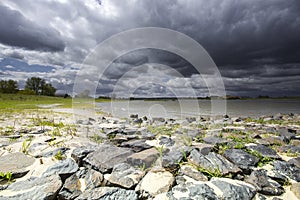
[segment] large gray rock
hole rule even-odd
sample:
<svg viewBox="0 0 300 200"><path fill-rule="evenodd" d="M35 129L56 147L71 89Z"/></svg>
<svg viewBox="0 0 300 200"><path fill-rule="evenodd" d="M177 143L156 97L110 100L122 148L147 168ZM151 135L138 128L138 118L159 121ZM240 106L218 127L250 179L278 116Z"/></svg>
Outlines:
<svg viewBox="0 0 300 200"><path fill-rule="evenodd" d="M211 136L203 138L203 140L205 143L215 145L220 144L224 144L228 143L228 140L223 138Z"/></svg>
<svg viewBox="0 0 300 200"><path fill-rule="evenodd" d="M240 149L228 149L224 152L224 156L230 161L235 164L245 172L249 173L251 168L253 168L257 164L259 160L258 158L247 153Z"/></svg>
<svg viewBox="0 0 300 200"><path fill-rule="evenodd" d="M241 172L241 168L240 170L237 166L230 162L224 157L220 155L213 152L211 152L207 155L205 156L200 153L196 149L192 150L189 157L189 161L198 166L206 170L210 171L214 173L220 173L221 175L234 174Z"/></svg>
<svg viewBox="0 0 300 200"><path fill-rule="evenodd" d="M190 200L215 200L220 199L215 193L213 189L208 186L207 184L203 183L193 184L195 183L183 183L185 184L176 185L176 186L172 188L172 190L167 193L167 195L168 199L173 200L185 200L183 199Z"/></svg>
<svg viewBox="0 0 300 200"><path fill-rule="evenodd" d="M179 172L178 170L178 175L183 176L187 176L197 181L208 181L208 178L202 173L197 170L193 167L189 165L182 165L180 168Z"/></svg>
<svg viewBox="0 0 300 200"><path fill-rule="evenodd" d="M76 162L79 166L82 166L82 160L90 153L94 151L96 147L89 147L81 146L76 148L72 151L71 156Z"/></svg>
<svg viewBox="0 0 300 200"><path fill-rule="evenodd" d="M206 182L186 183L174 186L171 191L166 194L170 200L180 200L184 199L199 200L229 200L234 199L251 200L255 196L256 192L254 187L246 183L241 181L224 178L212 178L211 182Z"/></svg>
<svg viewBox="0 0 300 200"><path fill-rule="evenodd" d="M170 171L175 171L179 166L179 164L183 158L184 157L183 152L180 151L179 152L177 148L176 150L172 150L165 154L163 154L162 159L162 166Z"/></svg>
<svg viewBox="0 0 300 200"><path fill-rule="evenodd" d="M135 152L139 152L144 150L147 149L151 148L151 146L144 142L147 140L131 140L133 141L124 142L119 146L124 147L126 147L131 149Z"/></svg>
<svg viewBox="0 0 300 200"><path fill-rule="evenodd" d="M292 179L293 179L298 182L300 181L300 167L299 169L296 165L283 161L274 161L273 166L274 164L274 171L278 173L286 176Z"/></svg>
<svg viewBox="0 0 300 200"><path fill-rule="evenodd" d="M247 149L259 152L263 157L267 157L277 159L281 159L279 155L276 152L276 151L266 146L260 144L256 144L252 143L251 144L247 144L246 147Z"/></svg>
<svg viewBox="0 0 300 200"><path fill-rule="evenodd" d="M23 176L28 173L30 167L35 161L35 159L24 154L19 152L15 153L13 153L3 156L0 157L0 171L5 173L10 172L14 178L18 178Z"/></svg>
<svg viewBox="0 0 300 200"><path fill-rule="evenodd" d="M99 172L96 171L92 169L82 169L74 174L68 178L66 180L63 186L59 192L59 199L62 200L69 200L74 199L84 192L86 190L95 189L93 188L100 187L100 186L105 183L103 175Z"/></svg>
<svg viewBox="0 0 300 200"><path fill-rule="evenodd" d="M138 198L137 194L132 190L127 190L119 188L113 187L100 187L91 190L87 190L82 194L78 197L77 196L76 200L125 200L123 199L137 200Z"/></svg>
<svg viewBox="0 0 300 200"><path fill-rule="evenodd" d="M156 196L156 195L161 193L168 192L171 187L172 186L175 179L171 173L162 169L156 170L151 169L153 171L149 171L140 182L137 186L135 190L139 192L143 198L150 198Z"/></svg>
<svg viewBox="0 0 300 200"><path fill-rule="evenodd" d="M91 153L86 156L83 160L83 165L86 166L90 166L94 169L103 173L106 173L111 171L114 166L114 165L125 162L128 156L132 155L133 152L130 149L126 148L120 148L112 145L104 144L103 144L98 147L98 149Z"/></svg>
<svg viewBox="0 0 300 200"><path fill-rule="evenodd" d="M136 153L135 153L131 155L127 158L127 162L134 167L142 167L147 168L151 167L153 163L157 160L159 156L159 152L154 148L152 148Z"/></svg>
<svg viewBox="0 0 300 200"><path fill-rule="evenodd" d="M110 183L114 185L123 187L127 189L133 188L142 178L144 176L145 172L138 169L136 169L130 165L126 163L121 163L114 166L112 173L109 177L108 180Z"/></svg>
<svg viewBox="0 0 300 200"><path fill-rule="evenodd" d="M267 195L280 195L284 193L284 190L280 184L273 180L268 177L267 174L266 170L255 170L257 171L253 171L251 174L245 181L253 185L259 193Z"/></svg>
<svg viewBox="0 0 300 200"><path fill-rule="evenodd" d="M227 178L217 178L213 177L210 182L214 185L218 187L223 194L222 194L220 199L228 200L235 199L251 200L255 195L256 193L255 189L253 186L242 181L229 179Z"/></svg>
<svg viewBox="0 0 300 200"><path fill-rule="evenodd" d="M13 183L7 187L7 189L0 192L0 200L19 200L38 199L55 200L58 192L62 185L62 184L61 180L59 176L55 174L47 177L39 177L41 178L31 177L31 178L27 180L14 183Z"/></svg>
<svg viewBox="0 0 300 200"><path fill-rule="evenodd" d="M48 176L53 174L57 174L60 175L63 180L65 179L77 171L79 168L75 161L73 159L69 158L67 158L67 159L59 161L59 162L49 167L42 175L43 176Z"/></svg>

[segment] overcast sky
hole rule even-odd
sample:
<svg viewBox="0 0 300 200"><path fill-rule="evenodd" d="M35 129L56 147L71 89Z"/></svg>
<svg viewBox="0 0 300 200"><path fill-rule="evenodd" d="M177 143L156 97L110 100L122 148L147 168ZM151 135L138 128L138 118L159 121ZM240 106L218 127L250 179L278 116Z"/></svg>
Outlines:
<svg viewBox="0 0 300 200"><path fill-rule="evenodd" d="M75 76L87 55L101 42L113 35L132 28L151 27L160 27L167 28L184 33L198 42L205 48L216 64L222 76L226 91L229 95L252 96L262 95L279 96L300 96L300 0L294 0L156 0L106 0L100 1L88 0L0 0L0 79L13 79L18 80L21 88L28 77L37 76L44 78L50 82L62 92L71 93ZM117 95L126 97L128 89L134 90L136 95L149 96L171 96L175 93L184 96L189 96L194 92L201 97L209 95L205 83L192 65L184 59L170 52L152 49L143 49L131 52L115 60L105 72L99 83L97 94L108 95L113 91L118 83ZM180 72L180 76L172 71Z"/></svg>

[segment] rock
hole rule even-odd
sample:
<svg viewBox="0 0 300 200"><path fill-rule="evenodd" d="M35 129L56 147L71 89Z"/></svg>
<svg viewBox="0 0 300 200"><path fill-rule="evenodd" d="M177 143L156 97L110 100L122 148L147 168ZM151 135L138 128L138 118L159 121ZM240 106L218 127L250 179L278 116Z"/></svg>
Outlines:
<svg viewBox="0 0 300 200"><path fill-rule="evenodd" d="M111 145L105 144L101 144L95 151L87 155L83 160L83 165L86 166L90 166L94 169L103 173L110 172L114 166L115 165L123 162L126 161L127 157L131 155L132 155L133 152L129 149L125 148L121 148Z"/></svg>
<svg viewBox="0 0 300 200"><path fill-rule="evenodd" d="M159 139L159 145L163 145L169 147L174 145L175 143L176 142L169 137L161 136Z"/></svg>
<svg viewBox="0 0 300 200"><path fill-rule="evenodd" d="M195 122L196 121L196 117L187 117L186 119L188 122L189 123Z"/></svg>
<svg viewBox="0 0 300 200"><path fill-rule="evenodd" d="M208 179L205 175L194 168L192 166L188 165L185 165L181 166L179 171L178 174L179 175L184 175L189 177L197 181L208 181Z"/></svg>
<svg viewBox="0 0 300 200"><path fill-rule="evenodd" d="M296 153L294 154L300 153L300 146L286 145L288 146L284 146L278 147L278 151L280 152L289 153Z"/></svg>
<svg viewBox="0 0 300 200"><path fill-rule="evenodd" d="M76 172L78 170L78 166L74 160L70 158L66 158L68 159L62 160L52 166L51 166L41 175L44 176L49 176L53 174L58 174L64 180L72 174Z"/></svg>
<svg viewBox="0 0 300 200"><path fill-rule="evenodd" d="M161 123L165 122L165 119L161 117L153 117L152 120L152 122L161 122Z"/></svg>
<svg viewBox="0 0 300 200"><path fill-rule="evenodd" d="M104 179L102 174L92 169L82 169L74 174L68 178L66 180L62 188L59 192L59 199L62 200L69 200L74 199L84 192L86 190L95 189L93 188L100 187L103 183Z"/></svg>
<svg viewBox="0 0 300 200"><path fill-rule="evenodd" d="M292 184L291 188L290 189L299 200L300 198L300 183L299 182L297 183Z"/></svg>
<svg viewBox="0 0 300 200"><path fill-rule="evenodd" d="M41 154L34 156L37 157L51 157L57 155L57 154L60 150L61 154L65 154L69 149L70 148L62 147L60 148L58 148L44 153L42 152Z"/></svg>
<svg viewBox="0 0 300 200"><path fill-rule="evenodd" d="M130 117L131 118L137 119L138 118L138 114L131 114Z"/></svg>
<svg viewBox="0 0 300 200"><path fill-rule="evenodd" d="M31 177L31 178L24 181L21 181L13 183L8 186L6 190L0 192L0 200L14 200L16 199L21 200L36 199L40 199L55 200L58 190L61 188L62 184L61 180L59 176L55 174L52 175L47 177L41 177L39 178L35 177Z"/></svg>
<svg viewBox="0 0 300 200"><path fill-rule="evenodd" d="M245 181L251 184L256 188L259 193L267 195L280 195L284 193L285 192L281 185L275 181L274 181L267 176L267 174L266 170L260 169L262 170L257 170L252 172L251 174Z"/></svg>
<svg viewBox="0 0 300 200"><path fill-rule="evenodd" d="M18 178L23 176L27 174L29 170L29 168L35 161L35 159L24 154L19 152L15 152L17 153L13 153L3 156L0 157L0 172L6 173L8 172L12 173L13 178Z"/></svg>
<svg viewBox="0 0 300 200"><path fill-rule="evenodd" d="M135 190L142 194L143 197L153 197L158 194L166 192L168 192L172 185L173 185L174 179L173 175L170 172L162 170L153 171L155 170L153 170L148 172L137 186Z"/></svg>
<svg viewBox="0 0 300 200"><path fill-rule="evenodd" d="M289 160L288 159L288 163L296 165L299 169L300 167L300 157L295 157L297 158L293 158Z"/></svg>
<svg viewBox="0 0 300 200"><path fill-rule="evenodd" d="M274 171L280 174L282 174L292 179L293 179L298 182L300 181L300 167L299 169L296 165L288 163L289 162L279 161L274 161L273 163L274 167Z"/></svg>
<svg viewBox="0 0 300 200"><path fill-rule="evenodd" d="M255 166L258 163L259 159L247 153L240 149L228 149L224 152L224 156L230 161L236 165L248 174L250 173L250 169Z"/></svg>
<svg viewBox="0 0 300 200"><path fill-rule="evenodd" d="M241 169L240 169L235 165L230 162L224 157L220 155L213 152L211 152L207 155L205 156L199 153L200 152L194 149L195 150L192 150L190 154L189 159L192 163L206 170L210 171L214 173L219 173L223 175L234 174L241 172Z"/></svg>
<svg viewBox="0 0 300 200"><path fill-rule="evenodd" d="M138 200L138 197L134 190L127 190L119 188L113 187L98 187L100 188L90 189L92 190L87 190L74 200L122 200L127 199L134 200Z"/></svg>
<svg viewBox="0 0 300 200"><path fill-rule="evenodd" d="M177 150L172 150L165 154L163 154L162 159L162 166L170 171L176 171L176 170L179 166L180 161L183 159L183 153L179 151L176 149Z"/></svg>
<svg viewBox="0 0 300 200"><path fill-rule="evenodd" d="M127 161L131 166L136 167L142 167L147 168L151 167L154 162L158 159L159 155L158 151L154 148L152 148L136 153L135 153L131 155L127 158Z"/></svg>
<svg viewBox="0 0 300 200"><path fill-rule="evenodd" d="M120 146L120 147L124 147L132 149L135 152L139 152L144 150L147 149L151 148L151 146L144 142L147 140L131 140L133 141L123 142Z"/></svg>
<svg viewBox="0 0 300 200"><path fill-rule="evenodd" d="M115 165L111 174L109 177L108 181L112 184L118 186L120 186L127 189L133 188L142 178L144 176L145 172L138 169L136 169L128 164L124 163L120 163L120 164Z"/></svg>
<svg viewBox="0 0 300 200"><path fill-rule="evenodd" d="M222 194L220 199L237 199L250 200L255 196L256 192L254 187L253 186L242 181L229 179L227 178L217 178L213 177L210 182L217 187L218 187L220 191L222 191L223 194Z"/></svg>
<svg viewBox="0 0 300 200"><path fill-rule="evenodd" d="M71 157L75 160L78 165L78 166L82 166L82 161L87 155L95 150L95 147L88 147L80 146L82 147L78 147L73 150L71 154Z"/></svg>
<svg viewBox="0 0 300 200"><path fill-rule="evenodd" d="M211 200L220 199L236 199L251 200L255 196L256 192L254 187L246 183L241 181L224 178L211 178L213 179L209 182L187 183L174 186L171 191L167 193L168 198L172 200L190 199L192 200L207 199Z"/></svg>
<svg viewBox="0 0 300 200"><path fill-rule="evenodd" d="M176 185L176 186L172 188L172 190L167 193L167 195L168 199L173 200L185 200L183 199L192 200L213 200L220 199L215 193L213 189L208 186L207 184L203 183L194 184L192 183L183 183L185 184Z"/></svg>
<svg viewBox="0 0 300 200"><path fill-rule="evenodd" d="M276 159L280 159L280 157L276 152L276 151L266 146L260 144L256 144L250 143L252 144L247 144L246 147L247 149L259 152L263 157L267 157Z"/></svg>
<svg viewBox="0 0 300 200"><path fill-rule="evenodd" d="M193 144L193 147L198 150L201 154L206 155L210 154L208 153L212 151L213 151L214 147L214 145L202 143L195 143L197 144Z"/></svg>
<svg viewBox="0 0 300 200"><path fill-rule="evenodd" d="M228 140L227 139L211 136L203 138L203 140L205 143L215 145L220 144L224 144L228 143Z"/></svg>

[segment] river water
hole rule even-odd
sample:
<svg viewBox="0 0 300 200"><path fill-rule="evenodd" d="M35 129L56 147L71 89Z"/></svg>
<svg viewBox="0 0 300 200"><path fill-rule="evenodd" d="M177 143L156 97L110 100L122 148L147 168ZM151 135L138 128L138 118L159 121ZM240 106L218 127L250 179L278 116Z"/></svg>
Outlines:
<svg viewBox="0 0 300 200"><path fill-rule="evenodd" d="M212 105L210 100L194 100L186 99L181 101L173 100L151 100L117 101L101 103L96 103L96 105L100 107L102 111L110 113L114 116L119 117L129 117L130 114L137 114L140 116L156 117L177 118L192 116L211 115L211 105ZM226 112L229 116L233 117L238 116L245 116L256 117L264 115L274 115L278 113L288 114L289 113L295 113L300 114L300 100L290 99L256 99L254 100L227 100L224 105L226 106Z"/></svg>

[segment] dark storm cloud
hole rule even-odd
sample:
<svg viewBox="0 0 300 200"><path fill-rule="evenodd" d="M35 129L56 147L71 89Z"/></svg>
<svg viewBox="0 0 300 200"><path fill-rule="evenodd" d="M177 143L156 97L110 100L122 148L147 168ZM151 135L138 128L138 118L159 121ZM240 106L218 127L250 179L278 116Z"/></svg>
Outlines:
<svg viewBox="0 0 300 200"><path fill-rule="evenodd" d="M76 0L72 1L58 0L48 1L2 0L0 4L5 5L0 7L0 43L5 44L4 51L0 51L0 57L11 57L45 65L72 66L79 68L80 64L96 45L113 35L129 29L151 26L169 28L186 34L201 44L208 52L216 63L224 79L226 89L231 94L254 95L267 93L274 94L284 94L288 93L300 95L299 85L300 51L300 0L294 0L238 0L158 0L146 1L130 0L126 1L112 0L95 1L91 0ZM127 73L127 80L120 82L125 93L127 88L136 87L155 80L157 83L170 81L168 87L181 89L184 94L184 84L179 84L185 78L189 78L188 82L201 93L205 85L192 76L198 72L188 62L179 56L161 50L143 49L126 54L115 60L106 71L102 78L111 82L100 81L102 92L109 93L120 78ZM180 77L170 70L163 70L151 74L147 67L139 68L139 66L146 66L150 63L159 63L171 67L181 74L184 78ZM156 94L160 90L154 90L150 83L148 87L143 87L138 90L144 94L148 92ZM63 74L68 74L66 67L52 75L59 77ZM40 50L54 51L40 53ZM38 51L27 51L26 49L36 50ZM17 31L18 26L23 29Z"/></svg>
<svg viewBox="0 0 300 200"><path fill-rule="evenodd" d="M63 51L65 47L64 43L60 37L59 32L49 27L43 27L25 18L19 11L13 10L5 6L0 5L0 11L1 15L0 22L0 42L7 45L22 47L32 50L55 51Z"/></svg>

